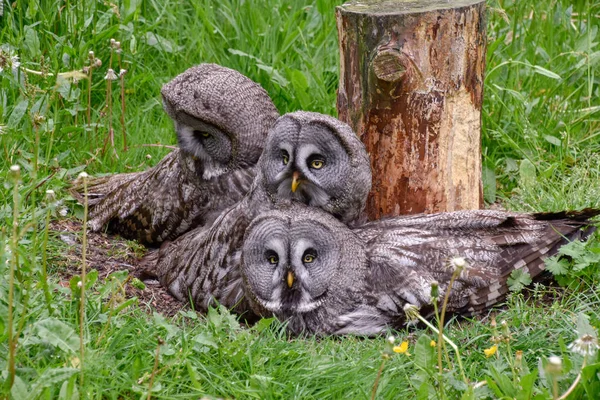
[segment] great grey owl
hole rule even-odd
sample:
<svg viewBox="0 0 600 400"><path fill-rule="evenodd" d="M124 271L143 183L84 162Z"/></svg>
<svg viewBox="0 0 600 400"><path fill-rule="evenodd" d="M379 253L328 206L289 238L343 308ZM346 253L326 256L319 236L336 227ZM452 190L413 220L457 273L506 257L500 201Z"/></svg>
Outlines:
<svg viewBox="0 0 600 400"><path fill-rule="evenodd" d="M202 64L186 70L164 86L161 91L164 109L174 122L180 148L170 153L154 167L144 172L120 174L93 180L89 188L89 227L96 232L105 226L127 238L136 239L145 244L154 245L177 237L190 229L211 224L224 209L238 202L249 189L256 173L256 163L262 151L268 130L279 115L267 93L259 85L236 71L214 64ZM80 186L75 194L79 201L83 201L83 191Z"/></svg>
<svg viewBox="0 0 600 400"><path fill-rule="evenodd" d="M216 301L239 312L248 311L243 299L240 270L240 255L245 229L258 214L292 203L303 203L318 207L346 222L351 221L360 215L364 207L371 182L370 167L365 147L349 127L332 117L310 112L295 112L279 118L270 132L262 155L258 163L259 171L248 194L236 205L223 212L209 230L192 230L172 242L164 244L159 251L149 254L142 261L142 265L146 270L144 275L156 276L160 281L174 296L183 301L192 300L196 308L204 311Z"/></svg>
<svg viewBox="0 0 600 400"><path fill-rule="evenodd" d="M431 282L438 281L441 299L444 295L453 272L451 258L462 257L467 265L451 287L448 308L449 312L472 313L499 302L508 290L507 280L513 270L521 269L534 277L544 270L544 258L556 253L557 249L568 240L577 240L587 237L595 228L580 229L590 224L589 218L600 214L600 210L586 210L579 212L524 214L486 210L466 211L398 217L368 223L357 229L350 229L329 215L313 208L293 206L287 209L276 210L258 216L247 229L242 252L242 272L246 294L245 303L259 316L275 315L278 319L288 322L288 330L294 334L348 334L375 335L390 328L400 328L406 321L403 308L407 303L417 306L425 313L431 306Z"/></svg>

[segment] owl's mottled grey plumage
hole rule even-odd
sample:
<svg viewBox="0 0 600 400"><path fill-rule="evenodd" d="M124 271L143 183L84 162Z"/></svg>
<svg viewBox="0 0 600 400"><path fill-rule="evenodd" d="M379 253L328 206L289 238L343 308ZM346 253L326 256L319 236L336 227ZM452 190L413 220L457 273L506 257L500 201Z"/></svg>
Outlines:
<svg viewBox="0 0 600 400"><path fill-rule="evenodd" d="M372 222L352 230L319 210L294 206L289 209L272 211L257 217L247 230L243 248L242 272L245 281L246 299L257 315L273 315L288 322L288 330L293 333L377 335L390 327L399 328L406 322L403 306L410 303L426 312L430 305L431 282L438 281L440 286L440 299L444 294L454 270L449 261L455 257L463 257L469 265L456 280L451 289L448 308L450 312L473 313L500 301L508 291L507 279L514 270L527 271L533 278L544 270L544 258L554 254L567 240L577 240L587 237L595 228L580 229L590 224L589 218L598 214L600 210L585 210L581 212L526 214L485 210L456 212L398 217Z"/></svg>
<svg viewBox="0 0 600 400"><path fill-rule="evenodd" d="M226 208L238 202L249 189L256 173L255 165L260 156L268 130L278 117L278 113L267 93L259 85L236 71L213 64L203 64L188 69L168 83L161 90L164 109L173 120L180 149L173 151L154 167L144 172L120 174L92 181L89 190L90 218L89 225L92 230L100 230L104 225L123 236L152 245L174 238L195 227L209 225ZM83 196L81 186L76 195L81 201Z"/></svg>
<svg viewBox="0 0 600 400"><path fill-rule="evenodd" d="M240 270L240 255L245 229L255 217L261 213L298 202L319 207L345 221L351 221L362 212L370 186L371 178L367 154L361 142L349 127L334 118L315 113L296 112L280 117L269 133L263 154L258 163L258 173L248 194L236 205L223 212L209 230L193 230L173 241L162 246L160 250L149 255L142 261L147 274L158 277L161 283L179 299L185 301L191 298L198 310L205 310L216 301L239 312L243 312L249 309L244 302ZM298 172L299 185L292 191L293 172ZM314 160L319 160L315 167Z"/></svg>

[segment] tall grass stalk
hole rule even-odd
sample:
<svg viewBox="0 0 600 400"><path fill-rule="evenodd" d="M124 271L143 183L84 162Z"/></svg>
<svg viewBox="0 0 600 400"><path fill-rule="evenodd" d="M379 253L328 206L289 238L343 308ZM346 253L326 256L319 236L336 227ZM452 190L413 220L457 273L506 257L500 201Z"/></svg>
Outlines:
<svg viewBox="0 0 600 400"><path fill-rule="evenodd" d="M159 336L157 339L157 345L155 353L154 363L152 372L149 381L147 400L150 400L155 377L157 373L158 369L160 350L160 346L164 344L164 342Z"/></svg>
<svg viewBox="0 0 600 400"><path fill-rule="evenodd" d="M82 231L82 249L81 272L80 304L79 313L79 328L80 350L80 387L83 392L84 376L84 353L85 349L84 342L85 316L85 300L86 278L86 271L87 263L86 259L87 245L87 231L88 209L88 173L83 172L78 176L83 180L84 194L84 213Z"/></svg>
<svg viewBox="0 0 600 400"><path fill-rule="evenodd" d="M17 164L10 167L13 180L13 219L12 223L11 252L11 258L9 276L8 311L7 320L8 342L8 389L11 390L15 377L15 362L17 339L14 330L14 300L15 272L18 262L18 238L19 232L18 228L19 220L19 209L20 205L19 198L20 168Z"/></svg>
<svg viewBox="0 0 600 400"><path fill-rule="evenodd" d="M93 51L89 51L89 66L87 70L88 81L87 90L88 88L87 95L87 110L86 114L88 130L89 130L91 123L91 104L92 98L91 99L92 84L92 80L93 70L95 62L95 55Z"/></svg>
<svg viewBox="0 0 600 400"><path fill-rule="evenodd" d="M54 190L46 190L46 212L42 248L42 261L40 273L41 273L40 280L43 290L47 309L50 315L52 315L52 297L49 289L47 271L47 249L49 234L51 213L56 201L56 196Z"/></svg>
<svg viewBox="0 0 600 400"><path fill-rule="evenodd" d="M119 69L120 89L121 111L120 120L122 129L123 141L123 151L127 153L127 140L125 120L126 104L125 95L124 80L127 70L123 69L122 65L121 54L122 51L120 42L116 42Z"/></svg>
<svg viewBox="0 0 600 400"><path fill-rule="evenodd" d="M455 269L447 287L438 321L438 341L437 343L438 369L440 376L440 380L443 371L442 358L444 338L443 332L444 328L445 313L447 308L450 293L454 282L464 269L466 266L465 260L460 257L455 257L450 261L450 265ZM461 371L466 384L468 382L461 366ZM455 346L455 351L459 351L458 350ZM460 357L457 357L459 361L460 364Z"/></svg>

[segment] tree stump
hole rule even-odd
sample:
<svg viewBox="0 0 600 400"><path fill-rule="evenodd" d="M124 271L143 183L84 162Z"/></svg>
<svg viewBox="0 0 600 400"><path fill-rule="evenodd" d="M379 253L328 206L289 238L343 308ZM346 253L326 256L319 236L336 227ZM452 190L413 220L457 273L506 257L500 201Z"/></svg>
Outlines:
<svg viewBox="0 0 600 400"><path fill-rule="evenodd" d="M485 1L477 0L366 1L362 0L339 5L336 12L340 46L340 80L337 103L339 119L349 124L361 138L370 154L373 174L373 185L367 205L369 219L377 219L383 216L480 208L483 204L481 173L481 112L486 42Z"/></svg>

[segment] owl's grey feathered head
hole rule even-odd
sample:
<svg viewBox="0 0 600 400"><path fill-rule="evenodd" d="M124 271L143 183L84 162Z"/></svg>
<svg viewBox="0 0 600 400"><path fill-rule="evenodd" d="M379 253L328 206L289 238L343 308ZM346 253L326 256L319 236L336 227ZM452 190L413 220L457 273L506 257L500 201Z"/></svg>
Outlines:
<svg viewBox="0 0 600 400"><path fill-rule="evenodd" d="M349 126L332 117L312 112L293 112L280 117L270 131L263 154L259 162L267 192L273 197L280 199L288 199L321 208L347 223L357 218L363 210L371 187L371 174L369 158L364 146Z"/></svg>
<svg viewBox="0 0 600 400"><path fill-rule="evenodd" d="M229 170L251 166L255 164L260 157L268 131L279 115L267 92L253 81L236 71L214 64L202 64L190 68L162 87L161 91L164 109L174 122L180 148L185 152L201 160L204 165L204 178L208 179Z"/></svg>
<svg viewBox="0 0 600 400"><path fill-rule="evenodd" d="M246 231L242 253L242 273L248 294L259 307L272 313L281 320L288 322L288 329L294 333L322 331L321 320L330 312L347 312L346 308L354 306L351 294L354 291L361 291L365 283L366 257L363 245L344 224L323 211L298 204L293 204L289 208L262 214L253 221Z"/></svg>

